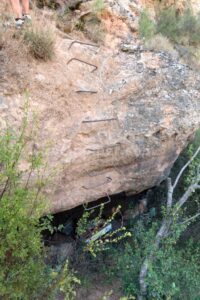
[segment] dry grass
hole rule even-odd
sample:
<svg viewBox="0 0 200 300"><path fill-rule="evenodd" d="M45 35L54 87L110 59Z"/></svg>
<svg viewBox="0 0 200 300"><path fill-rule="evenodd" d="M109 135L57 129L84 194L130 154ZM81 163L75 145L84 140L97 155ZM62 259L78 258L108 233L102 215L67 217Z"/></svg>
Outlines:
<svg viewBox="0 0 200 300"><path fill-rule="evenodd" d="M100 25L95 25L92 27L88 27L86 31L86 34L89 39L95 43L100 44L102 44L104 40L105 36L105 34L103 30Z"/></svg>
<svg viewBox="0 0 200 300"><path fill-rule="evenodd" d="M3 47L4 43L4 34L3 29L0 23L0 51Z"/></svg>
<svg viewBox="0 0 200 300"><path fill-rule="evenodd" d="M55 53L55 38L53 30L48 25L41 21L35 21L30 25L25 27L23 31L23 39L28 48L28 50L30 53L34 58L42 60L47 61L52 59Z"/></svg>
<svg viewBox="0 0 200 300"><path fill-rule="evenodd" d="M172 55L176 57L178 57L178 53L174 48L172 44L167 37L162 36L164 35L158 34L157 34L145 42L145 45L147 49L157 51L164 51L168 52Z"/></svg>

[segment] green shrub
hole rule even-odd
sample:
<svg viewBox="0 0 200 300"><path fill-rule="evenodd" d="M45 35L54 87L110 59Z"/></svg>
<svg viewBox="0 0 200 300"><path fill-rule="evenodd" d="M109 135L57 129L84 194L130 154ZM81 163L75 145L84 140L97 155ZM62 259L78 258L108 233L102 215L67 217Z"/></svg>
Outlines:
<svg viewBox="0 0 200 300"><path fill-rule="evenodd" d="M200 245L196 244L191 241L186 243L182 249L175 245L181 232L176 231L174 235L166 238L159 250L155 253L154 261L151 266L147 277L148 293L148 299L177 299L194 300L200 293L200 288L199 284L200 280ZM135 234L132 243L126 244L125 250L118 255L117 256L117 268L119 276L122 281L125 293L128 295L136 296L140 294L139 277L140 269L144 259L148 253L150 253L158 224L157 222L147 229L141 221L137 225Z"/></svg>
<svg viewBox="0 0 200 300"><path fill-rule="evenodd" d="M93 220L92 223L89 219L94 212L94 210L89 211L85 210L82 216L79 220L77 224L77 228L76 230L77 236L81 239L85 240L83 250L83 252L89 252L92 256L96 257L98 253L110 249L111 244L116 244L128 237L130 237L131 233L127 231L125 227L121 225L119 228L113 229L112 225L112 221L115 219L116 215L120 213L120 205L116 209L107 220L103 220L102 217L104 207L104 203L100 207L98 214ZM106 231L102 234L101 233L107 226L111 226L112 230ZM87 236L90 227L94 227L92 228L93 236Z"/></svg>
<svg viewBox="0 0 200 300"><path fill-rule="evenodd" d="M38 203L41 199L39 192L41 187L39 178L35 185L31 186L29 180L32 175L39 168L40 160L34 153L29 159L30 167L27 179L23 180L23 175L19 168L21 157L26 143L24 133L25 128L23 127L20 135L17 139L11 130L7 130L4 134L0 136L0 167L1 171L0 178L0 265L0 295L6 299L29 299L31 293L34 300L45 284L44 280L45 276L45 271L44 264L42 260L42 255L43 249L41 241L41 232L44 226L39 226L39 219L42 208ZM34 208L37 202L38 208Z"/></svg>
<svg viewBox="0 0 200 300"><path fill-rule="evenodd" d="M47 27L43 27L41 23L40 26L33 26L33 25L26 27L23 33L23 38L26 43L28 46L29 51L32 55L34 58L39 59L46 61L52 59L55 53L55 41L53 32L48 28Z"/></svg>
<svg viewBox="0 0 200 300"><path fill-rule="evenodd" d="M180 30L179 21L179 17L177 17L175 9L171 8L162 12L158 19L157 26L157 32L162 34L162 35L167 37L173 40L173 41L177 41L178 37L179 39Z"/></svg>
<svg viewBox="0 0 200 300"><path fill-rule="evenodd" d="M74 291L73 285L77 282L76 277L70 272L66 263L54 270L51 266L46 265L44 261L45 253L42 238L42 231L50 228L51 225L48 218L41 220L41 216L46 206L43 200L42 190L45 184L45 166L42 153L34 151L30 154L30 146L28 142L32 138L27 132L27 119L25 118L21 127L20 134L16 134L10 129L1 132L0 137L0 298L8 300L34 300L55 299L55 295L59 291L63 292L67 300L73 299Z"/></svg>
<svg viewBox="0 0 200 300"><path fill-rule="evenodd" d="M143 11L140 16L139 23L139 31L140 37L145 38L143 39L148 39L152 37L155 33L156 30L154 22L151 20L149 16L147 11Z"/></svg>
<svg viewBox="0 0 200 300"><path fill-rule="evenodd" d="M157 26L157 32L169 38L173 41L179 43L181 43L187 45L197 45L200 41L200 17L198 14L197 16L193 14L191 10L187 10L181 15L177 15L177 14L174 8L169 9L162 12L158 19Z"/></svg>

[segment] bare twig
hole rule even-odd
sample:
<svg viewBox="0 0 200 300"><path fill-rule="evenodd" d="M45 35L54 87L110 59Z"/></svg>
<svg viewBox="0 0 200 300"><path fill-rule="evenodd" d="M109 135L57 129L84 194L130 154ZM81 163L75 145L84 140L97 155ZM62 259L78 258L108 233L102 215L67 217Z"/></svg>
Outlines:
<svg viewBox="0 0 200 300"><path fill-rule="evenodd" d="M171 178L167 178L167 191L168 189L167 198L167 206L168 212L171 208L173 203L173 191L175 190L173 190Z"/></svg>

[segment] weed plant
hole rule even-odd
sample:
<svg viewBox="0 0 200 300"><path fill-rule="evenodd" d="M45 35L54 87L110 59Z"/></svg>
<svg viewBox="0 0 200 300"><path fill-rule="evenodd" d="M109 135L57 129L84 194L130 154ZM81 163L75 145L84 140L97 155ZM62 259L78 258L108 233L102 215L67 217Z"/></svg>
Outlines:
<svg viewBox="0 0 200 300"><path fill-rule="evenodd" d="M60 291L64 292L65 299L70 300L74 299L74 290L73 285L78 282L73 273L69 270L67 262L55 269L45 264L44 260L45 252L42 241L42 233L44 229L49 229L51 225L47 218L41 220L41 216L47 208L44 199L42 191L46 183L45 176L46 165L44 161L42 152L34 150L30 154L31 145L28 143L32 140L30 133L27 129L27 117L25 116L18 135L10 128L1 131L0 138L0 298L10 300L30 300L30 296L33 300L55 299L55 295ZM21 166L27 166L25 169Z"/></svg>
<svg viewBox="0 0 200 300"><path fill-rule="evenodd" d="M36 26L32 25L25 27L24 31L23 32L23 38L28 47L29 51L34 58L42 60L47 61L52 59L55 53L55 39L52 30L46 27L41 24Z"/></svg>

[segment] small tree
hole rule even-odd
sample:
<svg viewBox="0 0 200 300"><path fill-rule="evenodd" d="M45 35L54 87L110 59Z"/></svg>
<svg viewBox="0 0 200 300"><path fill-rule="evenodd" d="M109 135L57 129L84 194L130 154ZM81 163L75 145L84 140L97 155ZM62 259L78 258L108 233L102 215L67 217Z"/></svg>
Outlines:
<svg viewBox="0 0 200 300"><path fill-rule="evenodd" d="M44 183L40 175L40 167L42 166L41 153L36 154L34 150L29 157L27 163L29 167L26 174L20 170L20 163L26 147L27 141L25 135L27 121L25 118L19 134L17 138L11 129L7 129L0 137L0 267L0 295L6 299L28 299L32 293L32 299L36 299L38 294L45 284L45 275L44 277L45 267L42 258L43 247L41 241L41 232L44 226L40 226L39 219L41 215L42 207L42 199L40 193ZM29 181L35 172L38 174L34 184Z"/></svg>
<svg viewBox="0 0 200 300"><path fill-rule="evenodd" d="M66 261L55 270L50 266L46 265L44 259L44 248L42 240L42 230L51 228L50 222L52 218L40 220L45 208L42 191L46 183L45 176L46 165L44 161L42 152L35 150L34 143L31 152L30 149L31 134L27 130L27 117L25 116L18 137L10 128L0 134L0 298L8 300L34 300L54 299L57 292L62 291L66 300L73 300L75 293L73 287L74 283L78 283L77 278L70 272Z"/></svg>
<svg viewBox="0 0 200 300"><path fill-rule="evenodd" d="M175 190L186 168L190 165L200 152L200 146L196 151L189 161L183 166L176 178L173 184L171 178L167 178L167 205L165 217L163 219L160 227L158 230L152 245L151 251L149 251L144 260L141 267L139 277L140 291L140 295L138 296L138 300L146 299L148 286L147 283L147 278L150 268L154 261L157 252L158 252L161 245L166 239L170 234L173 227L183 206L187 202L190 197L192 193L199 189L200 189L200 164L197 168L196 174L189 186L182 196L175 203L174 194ZM196 214L182 222L180 226L190 222L199 216L200 214L198 211Z"/></svg>

